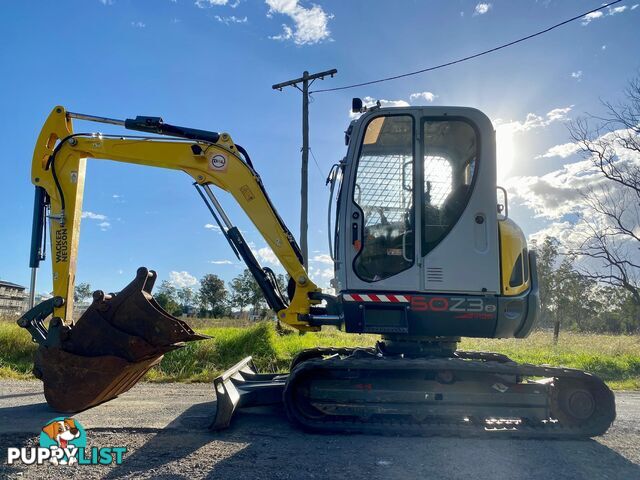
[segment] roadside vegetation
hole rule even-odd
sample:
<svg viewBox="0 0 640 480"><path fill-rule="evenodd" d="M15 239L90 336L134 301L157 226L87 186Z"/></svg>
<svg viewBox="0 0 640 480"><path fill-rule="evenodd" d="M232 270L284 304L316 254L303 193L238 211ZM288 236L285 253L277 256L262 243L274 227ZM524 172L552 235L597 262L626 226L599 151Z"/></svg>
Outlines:
<svg viewBox="0 0 640 480"><path fill-rule="evenodd" d="M272 322L262 322L236 327L226 326L235 320L200 320L193 323L198 332L211 336L209 340L190 343L182 349L168 353L159 365L147 374L146 380L154 382L210 382L217 375L250 354L260 370L268 372L287 371L290 360L301 350L318 346L372 346L378 337L374 335L348 335L334 329L302 335L291 331L278 332ZM571 367L586 370L602 377L612 388L620 390L640 389L640 337L631 335L614 335L562 332L558 344L554 346L552 331L537 331L525 340L464 339L460 348L470 350L492 351L506 354L518 362ZM26 331L20 328L12 321L0 321L0 378L28 379L32 378L31 369L35 347Z"/></svg>

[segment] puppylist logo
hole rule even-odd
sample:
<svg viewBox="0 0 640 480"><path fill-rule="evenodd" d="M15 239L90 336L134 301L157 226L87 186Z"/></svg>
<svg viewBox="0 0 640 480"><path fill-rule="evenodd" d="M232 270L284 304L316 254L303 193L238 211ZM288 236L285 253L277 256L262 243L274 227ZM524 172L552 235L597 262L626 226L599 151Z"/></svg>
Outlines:
<svg viewBox="0 0 640 480"><path fill-rule="evenodd" d="M122 464L123 455L127 452L127 447L106 447L100 448L96 447L86 448L86 434L85 430L78 420L67 417L57 417L46 424L42 429L39 439L39 447L22 448L12 447L8 448L7 458L9 466L18 461L28 465L49 462L55 465L99 465Z"/></svg>

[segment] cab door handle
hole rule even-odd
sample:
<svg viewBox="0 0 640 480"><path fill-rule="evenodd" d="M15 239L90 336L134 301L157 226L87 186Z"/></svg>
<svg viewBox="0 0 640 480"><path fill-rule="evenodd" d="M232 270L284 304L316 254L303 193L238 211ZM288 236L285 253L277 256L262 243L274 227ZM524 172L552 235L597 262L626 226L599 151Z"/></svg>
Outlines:
<svg viewBox="0 0 640 480"><path fill-rule="evenodd" d="M362 244L361 239L359 233L359 225L357 222L353 222L351 227L352 235L352 244L354 247L356 251L360 251Z"/></svg>

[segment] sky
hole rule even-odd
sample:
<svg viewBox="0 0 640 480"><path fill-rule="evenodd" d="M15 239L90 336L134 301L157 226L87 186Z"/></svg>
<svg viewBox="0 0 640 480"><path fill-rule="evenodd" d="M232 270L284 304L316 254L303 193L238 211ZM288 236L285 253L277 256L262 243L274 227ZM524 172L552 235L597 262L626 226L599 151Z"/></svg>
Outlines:
<svg viewBox="0 0 640 480"><path fill-rule="evenodd" d="M248 150L274 204L293 233L298 233L301 131L301 96L297 90L272 91L271 85L311 72L338 68L337 77L316 82L315 89L335 87L407 72L456 59L516 39L598 6L601 2L582 0L509 1L425 0L315 0L59 0L55 1L6 0L0 8L0 96L5 113L0 119L3 135L0 186L4 199L0 215L0 279L27 285L33 190L29 171L35 139L51 108L59 103L71 111L125 119L139 115L162 116L167 123L230 133L234 141ZM360 88L312 95L310 110L310 211L309 245L312 278L324 287L333 273L328 255L326 174L345 155L344 136L352 97L369 97L388 105L465 105L483 110L497 128L499 182L510 190L510 214L530 238L572 227L569 212L559 206L575 192L575 181L586 166L570 144L567 121L602 111L601 99L620 101L628 81L639 73L640 7L630 0L514 47L441 70ZM178 286L191 286L206 273L215 273L228 282L245 268L235 258L185 174L90 159L87 170L77 280L107 291L117 291L130 281L141 264L158 271L161 280L169 280ZM241 210L223 193L219 196L232 219L241 228L264 265L274 267L275 258ZM75 121L75 131L119 132L118 128ZM37 292L51 291L49 261L41 269Z"/></svg>

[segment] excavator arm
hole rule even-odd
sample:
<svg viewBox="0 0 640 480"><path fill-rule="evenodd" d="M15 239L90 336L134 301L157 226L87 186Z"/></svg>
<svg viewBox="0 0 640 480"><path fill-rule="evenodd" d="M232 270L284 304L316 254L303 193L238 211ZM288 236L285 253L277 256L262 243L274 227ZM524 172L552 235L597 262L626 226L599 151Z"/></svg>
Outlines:
<svg viewBox="0 0 640 480"><path fill-rule="evenodd" d="M157 273L144 267L139 268L133 281L117 293L94 292L92 303L79 319L73 319L74 289L87 158L100 159L183 171L192 178L196 189L213 215L236 255L244 261L261 288L268 303L282 322L302 331L318 331L321 325L341 320L339 316L326 314L327 308L319 305L324 300L331 303L336 298L325 294L309 279L302 262L299 247L272 205L246 151L234 143L229 135L165 124L159 117L138 117L124 121L68 112L60 105L51 112L38 137L32 164L32 181L36 187L30 265L32 269L31 308L17 321L39 345L35 357L33 373L44 382L44 394L50 406L61 412L77 412L114 398L131 388L150 368L159 363L165 353L184 346L185 342L208 338L195 332L183 321L164 311L151 294ZM238 228L233 225L215 196L212 185L231 194L252 221L289 275L288 298L281 291L272 270L261 267ZM33 301L37 268L45 257L47 224L49 228L53 282L53 297L37 305ZM119 136L73 132L73 118L123 126L128 129L162 136ZM215 424L227 424L237 403L236 397L224 394L229 380L216 378L216 390L220 403L232 407L217 409ZM249 363L248 358L240 369Z"/></svg>
<svg viewBox="0 0 640 480"><path fill-rule="evenodd" d="M213 213L234 250L246 263L262 289L269 305L277 314L280 320L300 330L319 330L318 326L310 325L308 321L311 306L320 302L313 297L321 292L308 276L302 263L298 246L272 205L244 149L234 144L229 134L203 131L169 125L155 117L143 117L122 121L71 113L57 105L46 120L37 141L32 164L32 182L37 186L31 265L34 269L39 262L44 222L44 212L49 208L51 255L54 299L53 315L68 324L72 322L74 288L82 209L86 164L86 159L105 159L121 162L183 171L191 176L198 191ZM210 184L230 193L246 213L295 283L294 295L290 302L285 299L268 269L261 268L237 227L233 226L211 190ZM129 137L74 133L72 122L73 117L118 124L128 129L172 136L169 140L158 137Z"/></svg>

